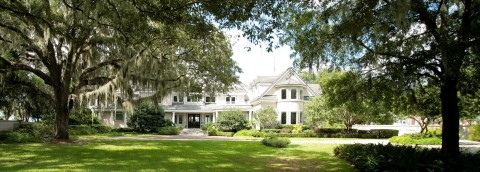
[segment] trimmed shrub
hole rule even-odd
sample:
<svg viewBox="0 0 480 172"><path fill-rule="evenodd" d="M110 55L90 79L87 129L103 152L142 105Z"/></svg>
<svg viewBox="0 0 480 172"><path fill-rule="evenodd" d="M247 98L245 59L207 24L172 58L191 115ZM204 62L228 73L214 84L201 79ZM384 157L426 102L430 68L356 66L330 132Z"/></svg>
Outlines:
<svg viewBox="0 0 480 172"><path fill-rule="evenodd" d="M303 129L303 125L297 124L296 126L295 124L293 131L292 129L292 133L302 133Z"/></svg>
<svg viewBox="0 0 480 172"><path fill-rule="evenodd" d="M426 148L420 148L408 146L395 146L391 144L386 145L378 144L352 144L348 145L341 145L334 148L334 155L343 159L354 165L360 171L480 171L480 166L476 165L480 160L480 153L475 154L464 152L454 158L450 155L442 153L440 149L434 148L430 149Z"/></svg>
<svg viewBox="0 0 480 172"><path fill-rule="evenodd" d="M396 136L398 136L399 131L397 130L381 129L380 130L376 130L376 132L374 133L376 133L378 138L390 138Z"/></svg>
<svg viewBox="0 0 480 172"><path fill-rule="evenodd" d="M218 130L216 129L212 129L214 128L208 130L208 136L217 136L217 134Z"/></svg>
<svg viewBox="0 0 480 172"><path fill-rule="evenodd" d="M471 125L469 128L469 140L476 141L480 141L480 125L476 124L478 125Z"/></svg>
<svg viewBox="0 0 480 172"><path fill-rule="evenodd" d="M338 128L316 128L314 131L315 133L320 134L330 134L343 133L344 131L344 129Z"/></svg>
<svg viewBox="0 0 480 172"><path fill-rule="evenodd" d="M181 126L177 126L175 127L179 130L177 131L180 131L184 129L185 128Z"/></svg>
<svg viewBox="0 0 480 172"><path fill-rule="evenodd" d="M235 132L218 132L217 131L216 136L220 136L233 137L234 133Z"/></svg>
<svg viewBox="0 0 480 172"><path fill-rule="evenodd" d="M171 126L167 126L169 127L162 127L158 129L158 134L161 135L178 135L179 133L179 131L177 127Z"/></svg>
<svg viewBox="0 0 480 172"><path fill-rule="evenodd" d="M114 128L110 131L113 132L121 132L125 133L134 132L135 130L131 128Z"/></svg>
<svg viewBox="0 0 480 172"><path fill-rule="evenodd" d="M284 129L281 129L280 133L291 133L291 129L287 128L282 128Z"/></svg>
<svg viewBox="0 0 480 172"><path fill-rule="evenodd" d="M97 131L97 130L90 126L86 125L70 125L69 128L69 134L74 135L90 135L99 133Z"/></svg>
<svg viewBox="0 0 480 172"><path fill-rule="evenodd" d="M97 125L93 125L92 128L96 130L97 133L110 133L112 131L112 127L101 124L95 124Z"/></svg>
<svg viewBox="0 0 480 172"><path fill-rule="evenodd" d="M291 142L288 138L271 137L267 137L262 140L262 144L266 145L267 146L280 148L284 148L288 146Z"/></svg>
<svg viewBox="0 0 480 172"><path fill-rule="evenodd" d="M258 131L253 129L249 130L241 130L234 134L233 136L237 137L238 136L245 136L260 137L264 137L265 133L263 132Z"/></svg>
<svg viewBox="0 0 480 172"><path fill-rule="evenodd" d="M262 132L269 133L280 133L281 129L262 129Z"/></svg>
<svg viewBox="0 0 480 172"><path fill-rule="evenodd" d="M442 139L437 137L415 139L409 136L395 136L389 139L389 142L399 144L410 144L427 145L441 145L442 141Z"/></svg>

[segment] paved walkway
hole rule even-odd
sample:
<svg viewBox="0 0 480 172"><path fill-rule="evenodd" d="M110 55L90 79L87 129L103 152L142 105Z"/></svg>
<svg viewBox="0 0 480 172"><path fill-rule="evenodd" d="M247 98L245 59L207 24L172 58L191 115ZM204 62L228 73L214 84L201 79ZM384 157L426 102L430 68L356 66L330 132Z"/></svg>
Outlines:
<svg viewBox="0 0 480 172"><path fill-rule="evenodd" d="M215 136L193 135L149 135L147 136L127 136L113 137L101 138L107 140L214 140L235 141L258 141L261 139L246 139L234 137ZM307 143L326 144L354 144L356 143L367 144L371 143L376 144L387 144L389 143L388 139L337 139L339 140L325 139L326 140L320 139L316 140L312 139L313 140L291 139L292 143L303 144ZM460 140L460 145L461 149L464 149L472 152L476 152L480 151L480 142L471 141L465 140ZM422 147L435 148L440 148L440 145L422 145Z"/></svg>

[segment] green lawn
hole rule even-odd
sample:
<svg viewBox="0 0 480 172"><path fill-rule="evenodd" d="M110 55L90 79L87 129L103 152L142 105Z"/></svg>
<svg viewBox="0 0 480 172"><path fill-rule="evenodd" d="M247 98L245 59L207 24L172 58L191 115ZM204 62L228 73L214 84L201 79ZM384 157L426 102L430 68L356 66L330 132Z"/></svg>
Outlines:
<svg viewBox="0 0 480 172"><path fill-rule="evenodd" d="M150 140L88 140L81 144L0 144L0 171L210 171L338 171L355 171L346 161L331 156L334 145L318 144L292 144L283 149L267 147L258 142L240 141L194 141Z"/></svg>

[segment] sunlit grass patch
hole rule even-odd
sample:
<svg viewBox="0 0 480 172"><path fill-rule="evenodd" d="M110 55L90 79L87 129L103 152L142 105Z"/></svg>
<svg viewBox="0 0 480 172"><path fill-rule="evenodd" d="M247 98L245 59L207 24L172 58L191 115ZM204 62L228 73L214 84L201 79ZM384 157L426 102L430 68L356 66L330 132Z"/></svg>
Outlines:
<svg viewBox="0 0 480 172"><path fill-rule="evenodd" d="M162 140L90 140L83 144L20 144L0 145L0 171L210 171L338 171L354 171L348 163L331 155L335 145L317 144L292 144L282 149L267 147L258 142L232 141L184 141Z"/></svg>

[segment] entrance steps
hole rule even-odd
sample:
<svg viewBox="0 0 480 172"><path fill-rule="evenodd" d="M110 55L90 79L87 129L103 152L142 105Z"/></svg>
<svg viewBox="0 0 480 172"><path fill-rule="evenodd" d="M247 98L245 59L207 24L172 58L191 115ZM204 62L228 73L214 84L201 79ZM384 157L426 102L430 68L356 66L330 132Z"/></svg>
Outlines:
<svg viewBox="0 0 480 172"><path fill-rule="evenodd" d="M184 129L180 131L179 135L197 136L204 136L207 134L204 134L204 133L201 129L197 128L184 128Z"/></svg>

